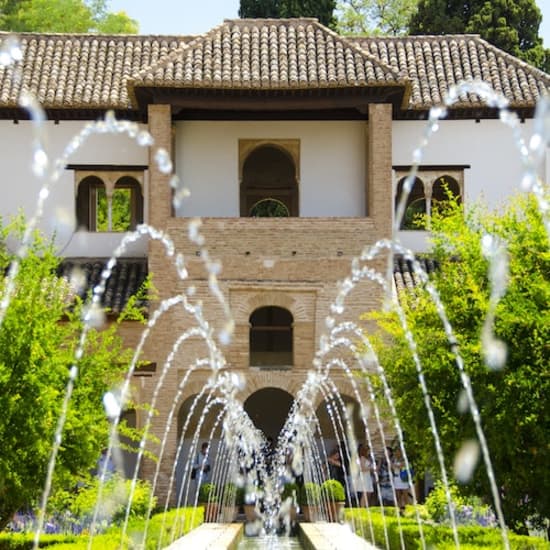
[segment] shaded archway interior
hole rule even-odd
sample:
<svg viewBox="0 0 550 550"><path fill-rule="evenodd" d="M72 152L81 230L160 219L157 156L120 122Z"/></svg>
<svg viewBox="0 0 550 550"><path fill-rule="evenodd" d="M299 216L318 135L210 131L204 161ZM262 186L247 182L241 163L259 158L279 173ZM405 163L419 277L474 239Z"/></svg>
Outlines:
<svg viewBox="0 0 550 550"><path fill-rule="evenodd" d="M289 393L283 390L271 387L259 390L252 394L244 403L244 408L257 428L263 431L266 437L272 437L276 440L288 416L294 400L293 396Z"/></svg>
<svg viewBox="0 0 550 550"><path fill-rule="evenodd" d="M243 166L243 176L241 186L241 216L262 215L271 216L276 215L289 216L298 216L298 187L296 175L296 168L290 154L283 149L272 145L262 145L250 153ZM257 207L264 202L272 206L277 203L283 207L277 215L278 210L271 207L263 209Z"/></svg>

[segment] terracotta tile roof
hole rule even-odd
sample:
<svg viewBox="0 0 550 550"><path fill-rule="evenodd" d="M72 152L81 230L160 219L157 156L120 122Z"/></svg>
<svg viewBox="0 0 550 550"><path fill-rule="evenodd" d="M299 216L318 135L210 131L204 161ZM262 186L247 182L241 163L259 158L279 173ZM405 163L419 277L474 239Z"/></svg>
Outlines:
<svg viewBox="0 0 550 550"><path fill-rule="evenodd" d="M403 85L406 89L403 109L423 109L440 102L449 85L468 78L481 78L503 93L514 106L533 107L538 98L550 89L550 76L501 51L474 35L352 38L339 36L313 19L281 19L249 20L227 20L206 34L196 37L157 36L50 34L22 33L20 37L24 59L15 66L0 67L0 109L15 108L21 90L32 91L46 109L104 109L137 110L133 95L135 87L155 87L248 90L283 90ZM476 106L477 98L464 96L461 106ZM1 42L9 33L0 33Z"/></svg>
<svg viewBox="0 0 550 550"><path fill-rule="evenodd" d="M138 291L147 277L147 259L119 259L107 281L106 287L100 304L109 310L109 313L118 314L123 310L130 297ZM84 276L78 292L81 298L85 299L89 294L100 282L102 272L108 260L104 258L84 258L82 259L68 259L63 261L58 270L58 275L63 277L70 281L73 275L77 272L77 277ZM145 303L137 305L145 307Z"/></svg>
<svg viewBox="0 0 550 550"><path fill-rule="evenodd" d="M550 93L550 75L493 46L476 35L444 35L442 36L428 36L349 38L347 39L408 76L411 86L408 105L408 109L425 109L434 104L440 104L450 86L464 80L476 79L486 81L496 91L502 93L512 105L517 107L534 105L541 96ZM455 106L470 107L483 104L475 94L463 95Z"/></svg>
<svg viewBox="0 0 550 550"><path fill-rule="evenodd" d="M5 67L0 66L0 107L14 107L22 90L31 91L45 108L130 109L131 105L128 98L127 81L146 66L153 64L184 43L186 37L124 36L81 35L65 34L40 34L24 33L18 36L23 52L23 61L21 65ZM0 38L6 37L9 33L0 33Z"/></svg>
<svg viewBox="0 0 550 550"><path fill-rule="evenodd" d="M396 70L322 25L315 19L301 19L229 20L173 52L157 64L140 72L132 85L163 86L201 88L268 89L348 87L405 83Z"/></svg>
<svg viewBox="0 0 550 550"><path fill-rule="evenodd" d="M419 283L418 277L415 274L413 268L412 263L401 256L395 256L394 259L394 271L393 269L395 285L398 293L404 291L412 291ZM418 257L417 259L424 271L429 274L433 272L438 268L438 264L431 258Z"/></svg>

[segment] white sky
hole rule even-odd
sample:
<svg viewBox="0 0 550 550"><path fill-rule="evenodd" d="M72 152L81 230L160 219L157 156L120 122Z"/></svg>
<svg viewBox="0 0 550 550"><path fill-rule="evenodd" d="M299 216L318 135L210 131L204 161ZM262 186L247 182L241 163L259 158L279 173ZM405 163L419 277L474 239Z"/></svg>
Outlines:
<svg viewBox="0 0 550 550"><path fill-rule="evenodd" d="M185 35L205 33L215 26L222 23L224 19L233 19L238 17L239 0L109 0L108 5L110 11L125 11L129 16L138 21L141 34L181 34ZM536 0L537 4L543 13L543 18L539 33L543 40L546 47L550 47L550 0Z"/></svg>

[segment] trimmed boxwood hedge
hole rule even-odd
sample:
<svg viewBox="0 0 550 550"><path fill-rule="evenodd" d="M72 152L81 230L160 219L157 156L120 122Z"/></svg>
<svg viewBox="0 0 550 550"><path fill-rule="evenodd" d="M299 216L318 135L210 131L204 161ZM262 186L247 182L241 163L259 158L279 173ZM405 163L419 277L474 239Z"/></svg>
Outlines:
<svg viewBox="0 0 550 550"><path fill-rule="evenodd" d="M161 538L161 547L168 546L172 540L180 537L204 522L204 508L200 506L196 508L180 508L152 516L147 527L147 539L145 550L156 550L159 546L159 538ZM88 548L89 537L85 535L41 535L40 540L40 548L49 546L53 550L84 550ZM0 538L0 550L31 550L33 547L34 533L1 533ZM113 526L107 532L94 536L92 548L96 550L104 550L119 549L121 541L121 531L119 527ZM135 518L130 519L123 548L134 548L135 544L131 543L132 539L141 541L140 536L145 530L145 519ZM164 520L164 527L162 537L160 531Z"/></svg>
<svg viewBox="0 0 550 550"><path fill-rule="evenodd" d="M374 544L385 548L384 519L379 508L371 508L368 512L364 509L345 509L345 520L353 525L357 534L365 538ZM402 517L398 520L392 508L384 508L390 550L401 550L401 544L399 522L406 550L416 550L421 547L419 527L415 519L407 517ZM469 550L493 548L499 548L503 546L501 533L499 529L478 526L459 526L458 532L461 549ZM456 547L454 541L452 530L449 526L423 523L422 527L426 545L441 550L450 550ZM509 532L510 547L514 550L550 550L550 543L540 538L524 536ZM370 540L369 512L375 540Z"/></svg>

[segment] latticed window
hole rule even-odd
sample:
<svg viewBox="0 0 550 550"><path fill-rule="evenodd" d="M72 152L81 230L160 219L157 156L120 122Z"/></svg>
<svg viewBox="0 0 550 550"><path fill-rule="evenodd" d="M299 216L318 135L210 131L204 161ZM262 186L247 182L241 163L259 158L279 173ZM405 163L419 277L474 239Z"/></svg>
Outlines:
<svg viewBox="0 0 550 550"><path fill-rule="evenodd" d="M273 306L267 306L255 310L250 317L250 366L277 368L291 367L293 363L293 318L291 313L284 308Z"/></svg>

